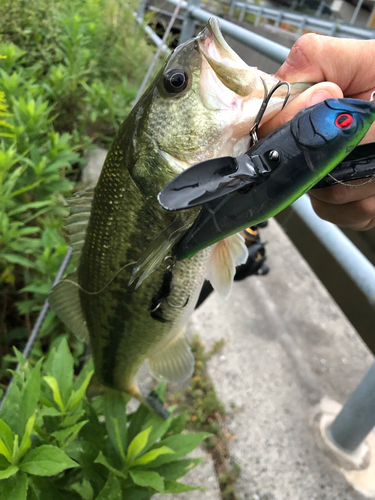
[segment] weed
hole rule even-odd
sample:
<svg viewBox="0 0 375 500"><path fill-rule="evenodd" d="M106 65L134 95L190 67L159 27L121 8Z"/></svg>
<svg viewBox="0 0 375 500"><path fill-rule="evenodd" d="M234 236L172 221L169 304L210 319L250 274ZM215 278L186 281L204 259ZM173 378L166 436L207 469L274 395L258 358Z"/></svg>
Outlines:
<svg viewBox="0 0 375 500"><path fill-rule="evenodd" d="M126 405L130 398L117 391L107 390L103 396L98 396L90 402L85 395L93 373L92 363L86 364L78 376L74 378L74 359L68 347L66 337L61 337L54 342L46 359L40 359L34 367L16 350L16 355L21 367L14 375L14 380L5 398L0 414L0 496L9 500L41 499L78 500L120 500L124 498L135 500L149 500L154 493L178 493L199 489L176 481L200 463L202 459L188 459L182 458L208 437L208 433L184 433L180 425L180 417L174 417L172 407L170 417L165 420L142 405L134 412L126 414ZM164 398L165 386L159 386L159 397Z"/></svg>
<svg viewBox="0 0 375 500"><path fill-rule="evenodd" d="M85 161L83 154L94 140L109 144L129 110L154 51L147 43L141 30L137 28L133 15L134 5L117 0L36 0L30 3L23 0L1 0L0 5L0 294L0 381L6 383L9 377L6 370L15 359L12 353L12 344L22 348L49 290L67 248L62 232L65 198L71 195ZM50 311L32 355L36 359L46 351L54 337L67 331ZM70 341L79 362L84 346L72 337Z"/></svg>

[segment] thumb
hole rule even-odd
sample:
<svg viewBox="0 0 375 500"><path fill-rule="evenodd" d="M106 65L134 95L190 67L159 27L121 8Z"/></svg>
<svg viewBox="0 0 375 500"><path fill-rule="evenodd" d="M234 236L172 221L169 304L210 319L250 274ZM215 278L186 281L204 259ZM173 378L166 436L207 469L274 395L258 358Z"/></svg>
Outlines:
<svg viewBox="0 0 375 500"><path fill-rule="evenodd" d="M336 83L343 91L345 96L363 99L368 99L370 94L374 87L375 75L375 67L373 63L375 55L375 40L342 39L309 33L299 38L293 46L286 60L275 75L280 79L290 82L317 82L326 81Z"/></svg>
<svg viewBox="0 0 375 500"><path fill-rule="evenodd" d="M259 137L261 138L266 136L275 129L282 125L293 118L297 112L304 108L311 106L330 98L342 98L343 96L342 90L336 84L328 82L323 82L318 84L314 85L290 102L283 110L278 113L271 119L262 125L259 130Z"/></svg>

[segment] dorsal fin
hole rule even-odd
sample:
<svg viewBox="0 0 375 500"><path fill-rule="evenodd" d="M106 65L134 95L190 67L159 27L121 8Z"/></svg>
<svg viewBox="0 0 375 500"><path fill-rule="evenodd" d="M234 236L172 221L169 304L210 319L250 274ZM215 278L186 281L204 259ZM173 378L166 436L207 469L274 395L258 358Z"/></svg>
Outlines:
<svg viewBox="0 0 375 500"><path fill-rule="evenodd" d="M76 193L72 198L67 199L70 211L69 215L66 219L65 230L67 234L69 244L73 247L73 255L76 255L79 259L85 238L87 226L91 215L91 209L94 193L94 188L90 188L84 191Z"/></svg>

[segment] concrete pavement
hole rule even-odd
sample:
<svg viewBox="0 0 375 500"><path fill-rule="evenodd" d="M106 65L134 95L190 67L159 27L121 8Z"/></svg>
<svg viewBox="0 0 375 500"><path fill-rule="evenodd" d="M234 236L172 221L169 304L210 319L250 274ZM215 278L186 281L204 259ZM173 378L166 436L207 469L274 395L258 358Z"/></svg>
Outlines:
<svg viewBox="0 0 375 500"><path fill-rule="evenodd" d="M342 474L318 447L313 430L313 417L323 396L343 403L372 363L373 357L346 318L276 222L271 220L269 227L261 233L267 244L268 263L271 268L269 275L262 277L252 277L242 282L235 283L230 297L225 303L214 293L193 316L190 328L191 333L199 333L208 346L224 336L228 341L220 355L213 357L209 364L209 373L215 385L219 397L230 413L227 430L235 436L230 446L231 460L240 464L242 471L236 486L238 500L361 500L365 497L353 489ZM192 500L204 498L193 491L188 498ZM213 491L210 499L216 500L218 494Z"/></svg>

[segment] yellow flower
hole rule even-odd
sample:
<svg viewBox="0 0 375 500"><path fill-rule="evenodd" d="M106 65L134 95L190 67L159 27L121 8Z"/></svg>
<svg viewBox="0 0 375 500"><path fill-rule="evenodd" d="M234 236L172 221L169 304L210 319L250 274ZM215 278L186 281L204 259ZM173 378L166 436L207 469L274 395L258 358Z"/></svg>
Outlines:
<svg viewBox="0 0 375 500"><path fill-rule="evenodd" d="M1 130L3 127L8 129L9 130L13 130L14 127L1 118L8 117L12 115L8 113L7 112L7 106L5 102L5 93L0 91L0 137L13 137L14 134L7 132L5 132ZM4 58L6 56L0 56L0 58Z"/></svg>

